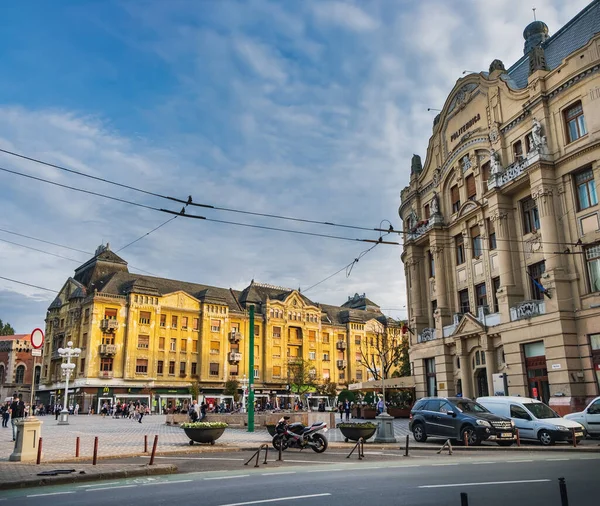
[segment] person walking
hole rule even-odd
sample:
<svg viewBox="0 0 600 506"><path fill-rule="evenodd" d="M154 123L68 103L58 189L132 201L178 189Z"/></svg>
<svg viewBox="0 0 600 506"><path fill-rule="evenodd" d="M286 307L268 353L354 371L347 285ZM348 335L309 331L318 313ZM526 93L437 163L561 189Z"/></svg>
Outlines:
<svg viewBox="0 0 600 506"><path fill-rule="evenodd" d="M3 429L8 427L8 422L10 417L10 413L9 408L10 410L10 405L7 401L6 403L4 403L0 409L0 411L2 415L2 425Z"/></svg>
<svg viewBox="0 0 600 506"><path fill-rule="evenodd" d="M346 421L349 421L350 417L351 406L349 401L347 398L344 403L344 410L346 418Z"/></svg>
<svg viewBox="0 0 600 506"><path fill-rule="evenodd" d="M138 421L141 425L142 422L142 419L145 413L145 406L142 404L138 404L137 411L139 416Z"/></svg>
<svg viewBox="0 0 600 506"><path fill-rule="evenodd" d="M338 405L338 410L340 414L340 421L343 421L344 407L343 403L340 402Z"/></svg>
<svg viewBox="0 0 600 506"><path fill-rule="evenodd" d="M206 418L207 406L205 402L203 401L200 408L201 418L200 416L200 421L202 421Z"/></svg>
<svg viewBox="0 0 600 506"><path fill-rule="evenodd" d="M17 429L16 422L21 419L24 415L25 407L23 400L15 393L13 396L13 400L10 405L11 421L12 428L13 432L13 441L16 441Z"/></svg>

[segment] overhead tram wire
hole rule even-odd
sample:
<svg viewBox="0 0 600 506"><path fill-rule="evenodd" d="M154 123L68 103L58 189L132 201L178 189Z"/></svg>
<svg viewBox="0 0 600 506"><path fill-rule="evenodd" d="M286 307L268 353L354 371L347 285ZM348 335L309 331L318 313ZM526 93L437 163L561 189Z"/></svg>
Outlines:
<svg viewBox="0 0 600 506"><path fill-rule="evenodd" d="M160 212L181 216L188 218L203 220L209 222L234 225L238 226L296 234L325 238L356 242L380 243L392 245L399 245L400 243L396 242L380 241L369 239L352 238L327 234L323 234L273 227L209 218L202 216L185 213L185 206L178 212L162 208L155 207L112 196L59 183L35 176L0 167L0 171L2 171L67 189L108 199L150 210Z"/></svg>
<svg viewBox="0 0 600 506"><path fill-rule="evenodd" d="M56 246L66 249L82 253L88 255L92 253L86 251L52 242L40 239L30 236L12 231L0 228L0 232L3 232L21 237Z"/></svg>
<svg viewBox="0 0 600 506"><path fill-rule="evenodd" d="M67 260L80 264L83 263L79 260L78 260L57 254L46 251L28 246L18 243L4 239L0 239L0 242L8 243L9 244L27 249L45 254L59 258Z"/></svg>
<svg viewBox="0 0 600 506"><path fill-rule="evenodd" d="M60 293L56 290L54 290L42 287L24 282L1 276L0 275L0 279L4 280L18 284L35 288L47 291L54 293Z"/></svg>
<svg viewBox="0 0 600 506"><path fill-rule="evenodd" d="M161 228L179 217L179 215L170 218L164 222L148 232L127 244L116 251L115 253L118 253L139 241L143 239L157 230Z"/></svg>
<svg viewBox="0 0 600 506"><path fill-rule="evenodd" d="M182 199L161 194L104 178L87 174L82 172L49 162L4 149L0 148L0 152L36 163L40 164L73 174L120 187L148 195L192 206L222 211L275 219L329 226L366 231L373 231L397 233L400 235L401 231L395 231L390 223L390 229L384 230L373 228L322 221L278 215L269 213L262 213L194 202L191 195L186 199Z"/></svg>

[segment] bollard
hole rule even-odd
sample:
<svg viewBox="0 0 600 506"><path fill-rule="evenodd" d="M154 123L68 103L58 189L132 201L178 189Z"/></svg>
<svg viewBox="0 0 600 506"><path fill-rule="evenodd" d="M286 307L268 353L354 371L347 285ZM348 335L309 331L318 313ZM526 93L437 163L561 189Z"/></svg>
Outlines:
<svg viewBox="0 0 600 506"><path fill-rule="evenodd" d="M144 453L148 453L148 437L146 434L144 437Z"/></svg>
<svg viewBox="0 0 600 506"><path fill-rule="evenodd" d="M77 459L80 455L80 437L76 437L76 441L75 456Z"/></svg>
<svg viewBox="0 0 600 506"><path fill-rule="evenodd" d="M469 446L468 441L468 433L466 431L463 433L464 445L464 446L468 447Z"/></svg>
<svg viewBox="0 0 600 506"><path fill-rule="evenodd" d="M96 436L94 440L93 457L92 465L96 465L97 463L98 444L98 437Z"/></svg>
<svg viewBox="0 0 600 506"><path fill-rule="evenodd" d="M564 476L560 478L558 478L559 482L559 488L561 499L561 506L567 506L569 505L566 485Z"/></svg>
<svg viewBox="0 0 600 506"><path fill-rule="evenodd" d="M406 437L406 441L405 452L404 456L409 456L409 436L407 433Z"/></svg>
<svg viewBox="0 0 600 506"><path fill-rule="evenodd" d="M277 460L279 461L283 461L282 456L283 449L282 448L282 444L280 444L279 447L278 452L279 450L279 455Z"/></svg>
<svg viewBox="0 0 600 506"><path fill-rule="evenodd" d="M467 493L461 492L460 496L461 498L461 506L468 506L468 497Z"/></svg>
<svg viewBox="0 0 600 506"><path fill-rule="evenodd" d="M517 445L519 448L521 444L520 443L520 436L519 429L516 429L516 439Z"/></svg>
<svg viewBox="0 0 600 506"><path fill-rule="evenodd" d="M577 429L573 428L572 429L573 447L577 447L577 443L576 434L575 435L576 430Z"/></svg>
<svg viewBox="0 0 600 506"><path fill-rule="evenodd" d="M154 460L157 447L158 439L158 435L155 435L151 456L150 460L149 465L153 465L154 464Z"/></svg>
<svg viewBox="0 0 600 506"><path fill-rule="evenodd" d="M41 461L42 451L42 438L41 436L38 440L38 448L37 455L36 464L39 465Z"/></svg>

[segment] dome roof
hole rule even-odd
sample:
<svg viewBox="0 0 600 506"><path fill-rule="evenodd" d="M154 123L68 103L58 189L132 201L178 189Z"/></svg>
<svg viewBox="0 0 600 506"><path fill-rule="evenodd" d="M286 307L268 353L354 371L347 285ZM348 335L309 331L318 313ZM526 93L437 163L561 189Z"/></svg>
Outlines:
<svg viewBox="0 0 600 506"><path fill-rule="evenodd" d="M60 309L62 306L62 302L60 298L61 297L56 297L52 303L49 307L49 310L56 309Z"/></svg>
<svg viewBox="0 0 600 506"><path fill-rule="evenodd" d="M533 48L541 45L549 36L549 28L544 22L536 20L528 25L523 32L523 36L525 40L524 50L524 54L528 54Z"/></svg>

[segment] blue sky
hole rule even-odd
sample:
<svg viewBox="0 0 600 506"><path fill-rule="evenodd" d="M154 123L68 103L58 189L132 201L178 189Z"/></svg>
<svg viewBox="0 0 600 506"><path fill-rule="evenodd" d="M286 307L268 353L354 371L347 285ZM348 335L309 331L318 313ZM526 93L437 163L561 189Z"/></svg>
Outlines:
<svg viewBox="0 0 600 506"><path fill-rule="evenodd" d="M424 155L435 113L426 108L439 108L463 70L486 70L493 59L500 58L508 67L522 55L524 27L532 20L531 4L514 0L333 1L133 0L32 0L3 4L0 22L0 147L157 192L226 207L371 227L389 219L398 228L399 193L408 181L412 153ZM241 289L252 280L283 286L308 288L353 260L368 244L292 235L179 218L120 253L132 265L161 276ZM168 216L0 173L0 228L92 252L100 243L109 241L114 251L165 221ZM366 293L392 316L405 317L406 294L399 246L379 246L357 264L348 278L342 273L305 294L316 301L339 305L355 292ZM0 275L57 290L86 255L0 232ZM0 280L0 317L23 333L41 325L53 294ZM159 207L166 203L0 154L0 166ZM202 214L213 218L361 238L378 238L375 233L287 223L203 209ZM588 3L584 1L540 0L534 4L552 34ZM70 261L8 244L8 240L68 257Z"/></svg>

